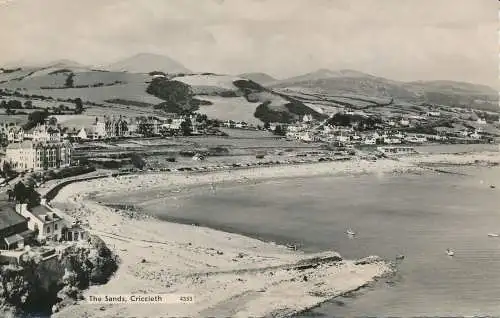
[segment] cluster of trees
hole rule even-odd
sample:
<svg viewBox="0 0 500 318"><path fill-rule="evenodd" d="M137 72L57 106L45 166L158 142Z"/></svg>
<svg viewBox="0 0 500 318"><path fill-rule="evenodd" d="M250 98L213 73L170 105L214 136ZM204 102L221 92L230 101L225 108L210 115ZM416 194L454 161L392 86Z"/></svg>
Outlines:
<svg viewBox="0 0 500 318"><path fill-rule="evenodd" d="M18 203L25 203L28 205L28 209L34 207L40 204L40 195L34 188L33 184L26 186L23 182L19 182L15 185L13 190L9 190L7 191L9 202L13 199Z"/></svg>
<svg viewBox="0 0 500 318"><path fill-rule="evenodd" d="M7 115L20 114L26 114L25 112L21 112L15 110L18 109L37 109L38 107L33 106L33 102L29 100L24 102L24 105L21 101L13 99L8 101L4 100L3 99L0 103L0 108L2 108L6 110L7 111L5 111Z"/></svg>
<svg viewBox="0 0 500 318"><path fill-rule="evenodd" d="M45 121L49 116L50 115L47 109L42 110L44 111L35 111L29 114L28 117L28 121L24 126L23 124L23 129L28 130L32 128L38 126L36 125L45 123Z"/></svg>
<svg viewBox="0 0 500 318"><path fill-rule="evenodd" d="M254 115L255 117L266 123L273 122L290 123L296 120L294 115L288 112L284 111L278 111L272 110L269 106L271 102L267 101L257 106Z"/></svg>
<svg viewBox="0 0 500 318"><path fill-rule="evenodd" d="M333 117L329 119L327 123L331 125L338 126L356 126L358 130L362 131L367 130L374 130L377 126L382 124L382 120L380 118L371 116L367 117L355 114L353 115L338 113L333 116Z"/></svg>
<svg viewBox="0 0 500 318"><path fill-rule="evenodd" d="M197 109L197 103L193 101L193 92L190 86L180 81L171 81L164 78L154 78L148 86L146 92L165 101L165 102L158 105L154 108L159 108L172 113L185 114L190 113Z"/></svg>

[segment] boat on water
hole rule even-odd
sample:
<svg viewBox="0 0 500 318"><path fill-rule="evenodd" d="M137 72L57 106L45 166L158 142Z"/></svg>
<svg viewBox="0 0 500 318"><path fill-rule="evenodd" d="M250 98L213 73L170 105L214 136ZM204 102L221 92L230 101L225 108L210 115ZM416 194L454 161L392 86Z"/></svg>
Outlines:
<svg viewBox="0 0 500 318"><path fill-rule="evenodd" d="M287 244L286 246L288 249L296 251L297 249L297 245L295 244Z"/></svg>
<svg viewBox="0 0 500 318"><path fill-rule="evenodd" d="M348 234L350 236L354 236L356 234L353 230L352 232L352 229L348 229L346 232L346 234Z"/></svg>
<svg viewBox="0 0 500 318"><path fill-rule="evenodd" d="M448 256L454 256L454 251L450 249L447 249L446 252Z"/></svg>
<svg viewBox="0 0 500 318"><path fill-rule="evenodd" d="M493 233L489 233L488 236L491 237L499 237L500 235L500 234Z"/></svg>

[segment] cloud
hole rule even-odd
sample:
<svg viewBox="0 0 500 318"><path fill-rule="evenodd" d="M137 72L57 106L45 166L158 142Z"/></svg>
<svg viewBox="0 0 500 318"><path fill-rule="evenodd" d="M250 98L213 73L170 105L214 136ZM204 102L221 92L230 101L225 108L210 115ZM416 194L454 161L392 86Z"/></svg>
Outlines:
<svg viewBox="0 0 500 318"><path fill-rule="evenodd" d="M4 44L0 53L0 64L19 59L36 62L67 58L90 64L103 64L141 52L150 52L168 55L184 64L190 69L228 73L264 71L280 78L321 68L352 68L402 80L427 79L451 79L493 84L497 79L497 22L498 16L496 2L488 0L359 0L355 1L343 0L206 0L71 0L16 0L0 5L0 41Z"/></svg>

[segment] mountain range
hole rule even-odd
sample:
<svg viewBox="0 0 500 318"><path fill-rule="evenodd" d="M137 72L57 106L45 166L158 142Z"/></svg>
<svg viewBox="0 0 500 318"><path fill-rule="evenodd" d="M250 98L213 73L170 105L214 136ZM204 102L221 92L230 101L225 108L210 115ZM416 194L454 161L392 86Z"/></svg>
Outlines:
<svg viewBox="0 0 500 318"><path fill-rule="evenodd" d="M178 62L166 56L148 53L141 53L107 65L95 66L83 65L75 61L64 59L36 66L19 66L0 69L0 89L23 91L27 95L34 95L50 97L61 100L67 100L78 97L85 101L105 106L107 110L120 105L129 111L133 109L142 113L148 107L161 103L164 99L146 92L152 78L148 73L155 71L167 73L172 80L185 83L200 100L205 99L213 105L199 108L214 117L237 120L244 116L251 119L258 110L258 119L266 118L294 120L298 116L308 113L320 118L325 110L332 110L340 105L353 105L362 108L367 105L382 105L389 102L397 107L408 107L429 104L472 108L498 112L498 92L491 87L455 81L423 81L405 82L392 80L349 69L338 70L320 69L306 74L278 80L265 73L246 73L236 76L207 73L194 73ZM72 78L74 85L66 88L68 77Z"/></svg>

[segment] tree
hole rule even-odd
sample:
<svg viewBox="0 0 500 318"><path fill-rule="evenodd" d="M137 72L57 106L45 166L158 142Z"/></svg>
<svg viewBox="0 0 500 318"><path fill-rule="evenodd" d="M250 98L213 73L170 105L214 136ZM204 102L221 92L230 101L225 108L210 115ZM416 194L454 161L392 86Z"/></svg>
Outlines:
<svg viewBox="0 0 500 318"><path fill-rule="evenodd" d="M25 203L27 199L28 195L26 186L22 182L18 182L14 187L13 191L16 202L21 203Z"/></svg>
<svg viewBox="0 0 500 318"><path fill-rule="evenodd" d="M49 166L49 162L46 154L44 151L42 165L44 170L48 170Z"/></svg>
<svg viewBox="0 0 500 318"><path fill-rule="evenodd" d="M268 130L269 128L270 130L270 123L269 122L265 122L264 125L264 129Z"/></svg>
<svg viewBox="0 0 500 318"><path fill-rule="evenodd" d="M27 190L27 200L28 208L31 208L39 205L41 201L41 197L39 193L31 186L26 188Z"/></svg>
<svg viewBox="0 0 500 318"><path fill-rule="evenodd" d="M17 109L21 109L23 108L22 103L18 100L10 100L7 104L9 108Z"/></svg>
<svg viewBox="0 0 500 318"><path fill-rule="evenodd" d="M24 108L28 109L32 109L33 107L32 101L30 100L26 101L24 104Z"/></svg>
<svg viewBox="0 0 500 318"><path fill-rule="evenodd" d="M14 194L13 190L9 189L7 191L8 198L8 202L12 202L10 201L15 197Z"/></svg>
<svg viewBox="0 0 500 318"><path fill-rule="evenodd" d="M24 129L28 130L34 127L39 124L44 124L45 120L49 115L48 111L46 109L43 111L35 111L29 114L28 117L28 123L24 125Z"/></svg>
<svg viewBox="0 0 500 318"><path fill-rule="evenodd" d="M83 111L83 103L81 99L82 98L76 98L74 102L75 102L75 114L81 114Z"/></svg>
<svg viewBox="0 0 500 318"><path fill-rule="evenodd" d="M50 117L48 123L48 124L52 126L56 126L57 124L57 118L55 117Z"/></svg>
<svg viewBox="0 0 500 318"><path fill-rule="evenodd" d="M65 83L65 86L69 88L72 88L74 85L74 81L73 79L74 75L75 74L71 73L67 76Z"/></svg>
<svg viewBox="0 0 500 318"><path fill-rule="evenodd" d="M2 169L2 173L5 178L8 178L14 175L15 173L12 168L10 163L8 161L4 161L3 164Z"/></svg>
<svg viewBox="0 0 500 318"><path fill-rule="evenodd" d="M188 136L191 135L192 131L192 123L189 117L185 117L187 118L181 123L181 130L184 136Z"/></svg>
<svg viewBox="0 0 500 318"><path fill-rule="evenodd" d="M281 125L277 125L274 131L274 134L277 135L281 136L285 135L285 130Z"/></svg>
<svg viewBox="0 0 500 318"><path fill-rule="evenodd" d="M196 122L201 123L205 122L209 119L208 118L206 114L197 114L196 117Z"/></svg>

